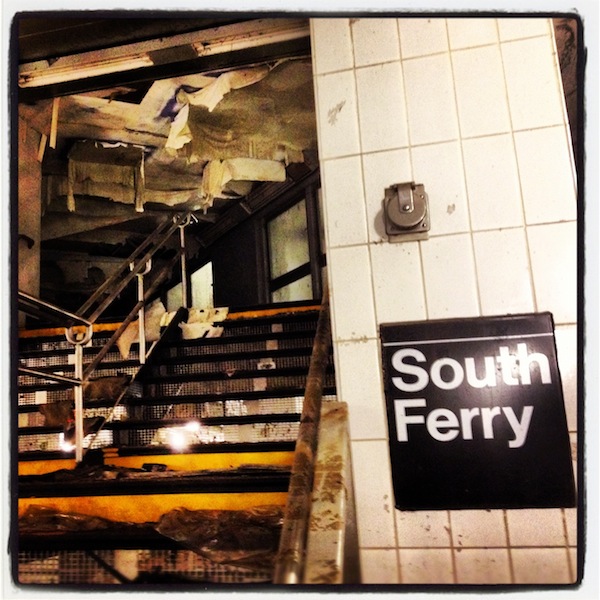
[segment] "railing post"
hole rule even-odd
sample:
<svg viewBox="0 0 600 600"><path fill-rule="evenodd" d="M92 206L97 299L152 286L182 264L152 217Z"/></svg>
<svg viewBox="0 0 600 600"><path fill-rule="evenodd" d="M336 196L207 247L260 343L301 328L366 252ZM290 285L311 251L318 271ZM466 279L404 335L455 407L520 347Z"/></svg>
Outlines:
<svg viewBox="0 0 600 600"><path fill-rule="evenodd" d="M144 276L150 272L152 263L151 259L148 259L145 270L137 273L137 286L138 302L142 303L138 313L139 360L140 364L145 364L146 360L146 344L145 321L144 289ZM134 270L134 263L130 263L131 270Z"/></svg>
<svg viewBox="0 0 600 600"><path fill-rule="evenodd" d="M185 238L185 228L190 222L190 216L188 215L184 221L179 225L181 257L181 282L182 288L181 292L182 296L182 304L183 308L189 308L188 295L187 264Z"/></svg>
<svg viewBox="0 0 600 600"><path fill-rule="evenodd" d="M74 355L75 359L74 370L74 377L77 381L74 387L74 405L75 427L75 457L76 463L80 463L83 459L83 441L84 437L83 414L83 346L89 342L93 334L93 328L91 325L86 328L85 334L76 334L72 328L64 330L67 341L74 345Z"/></svg>

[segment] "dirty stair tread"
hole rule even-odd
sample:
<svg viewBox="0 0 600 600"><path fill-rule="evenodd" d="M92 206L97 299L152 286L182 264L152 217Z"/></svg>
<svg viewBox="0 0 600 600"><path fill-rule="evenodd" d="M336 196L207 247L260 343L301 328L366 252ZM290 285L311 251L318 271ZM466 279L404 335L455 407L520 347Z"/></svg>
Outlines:
<svg viewBox="0 0 600 600"><path fill-rule="evenodd" d="M97 496L199 493L285 492L289 488L290 468L270 465L249 465L242 468L199 471L166 471L162 472L103 467L98 467L87 469L66 469L40 475L23 475L18 478L19 498L26 498Z"/></svg>

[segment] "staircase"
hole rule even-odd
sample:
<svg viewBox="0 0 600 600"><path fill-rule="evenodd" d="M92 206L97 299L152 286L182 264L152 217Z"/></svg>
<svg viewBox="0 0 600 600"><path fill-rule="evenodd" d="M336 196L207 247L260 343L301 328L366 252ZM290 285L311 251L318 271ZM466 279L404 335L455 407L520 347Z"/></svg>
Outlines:
<svg viewBox="0 0 600 600"><path fill-rule="evenodd" d="M73 399L73 385L19 374L18 391L18 558L14 564L15 578L20 584L91 585L182 583L233 583L272 582L272 560L277 548L293 460L319 307L308 304L290 307L232 313L218 324L220 337L183 340L178 323L187 315L177 313L146 364L140 366L135 343L126 361L115 346L103 359L93 377L129 375L132 381L116 398L86 398L83 415L94 427L84 440L84 460L77 464L73 450L66 444L64 426L47 423L39 408ZM73 377L73 348L59 330L24 331L19 339L19 366ZM84 350L84 363L88 365L119 324L96 326L92 340ZM325 402L336 401L333 362L330 354L322 395Z"/></svg>

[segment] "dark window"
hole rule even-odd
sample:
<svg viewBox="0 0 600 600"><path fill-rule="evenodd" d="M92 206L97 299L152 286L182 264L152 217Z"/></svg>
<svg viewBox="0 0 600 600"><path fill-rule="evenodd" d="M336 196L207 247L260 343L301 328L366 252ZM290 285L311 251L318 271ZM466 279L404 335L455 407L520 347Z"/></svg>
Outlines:
<svg viewBox="0 0 600 600"><path fill-rule="evenodd" d="M268 286L270 301L274 303L307 300L321 300L322 288L322 278L324 271L325 260L322 228L319 216L319 205L320 189L310 185L303 190L303 197L296 198L282 211L267 220L265 224L267 244Z"/></svg>

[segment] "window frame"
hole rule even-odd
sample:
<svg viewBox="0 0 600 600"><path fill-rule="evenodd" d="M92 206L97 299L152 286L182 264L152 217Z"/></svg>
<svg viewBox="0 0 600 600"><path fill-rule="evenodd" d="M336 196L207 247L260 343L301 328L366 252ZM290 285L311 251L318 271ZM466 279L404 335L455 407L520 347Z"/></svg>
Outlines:
<svg viewBox="0 0 600 600"><path fill-rule="evenodd" d="M321 242L323 236L321 230L323 225L319 203L320 178L315 176L297 187L282 203L276 203L276 208L265 215L260 224L262 236L262 250L263 296L267 304L273 304L272 293L310 274L312 287L312 300L321 301L323 291L322 270L326 263L326 254ZM269 223L302 200L305 200L308 242L308 249L309 261L276 278L271 278L271 268L269 238Z"/></svg>

